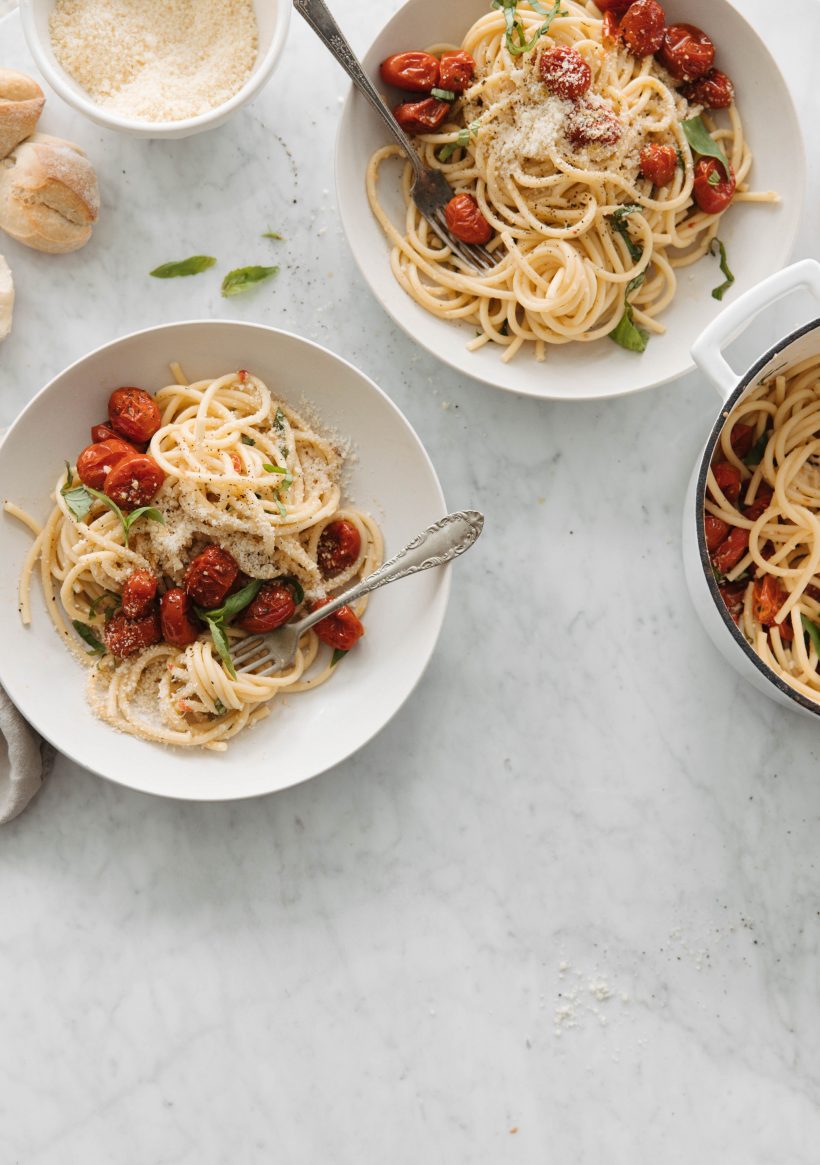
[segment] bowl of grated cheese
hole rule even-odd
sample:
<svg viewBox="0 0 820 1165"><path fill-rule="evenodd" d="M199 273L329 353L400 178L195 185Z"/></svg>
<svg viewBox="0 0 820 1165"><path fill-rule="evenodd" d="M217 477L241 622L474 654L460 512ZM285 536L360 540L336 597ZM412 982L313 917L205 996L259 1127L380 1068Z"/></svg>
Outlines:
<svg viewBox="0 0 820 1165"><path fill-rule="evenodd" d="M172 5L160 0L20 0L22 26L30 51L45 79L67 103L101 126L145 138L179 138L214 128L255 97L269 79L284 49L293 0L259 3L254 0L178 0Z"/></svg>

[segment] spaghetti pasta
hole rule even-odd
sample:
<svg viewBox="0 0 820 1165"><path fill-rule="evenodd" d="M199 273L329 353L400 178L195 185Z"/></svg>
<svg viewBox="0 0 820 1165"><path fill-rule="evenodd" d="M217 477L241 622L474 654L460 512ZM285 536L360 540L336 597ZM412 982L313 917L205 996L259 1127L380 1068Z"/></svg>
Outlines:
<svg viewBox="0 0 820 1165"><path fill-rule="evenodd" d="M96 655L85 652L71 625L93 646L99 632L109 642L107 629L133 572L149 571L162 588L189 586L191 558L201 546L217 544L251 580L287 580L297 596L290 609L319 602L376 569L384 552L377 524L362 511L341 504L344 455L339 442L321 435L303 416L274 398L263 381L245 370L188 384L175 366L178 382L160 390L154 398L162 417L147 452L166 476L148 514L135 510L131 528L101 495L82 520L71 508L73 472L69 465L56 483L54 507L43 528L11 502L6 511L24 522L36 537L20 575L20 609L23 623L31 622L30 588L38 566L48 610L56 629L77 657L90 668L87 692L94 712L117 729L164 744L223 750L231 737L268 714L271 699L283 692L303 692L326 682L337 660L313 628L304 635L293 664L286 671L269 677L233 673L207 629L184 647L162 640L122 659L98 646ZM343 523L350 530L354 554L338 569L327 571L326 531ZM228 645L246 632L228 622L222 629ZM352 608L361 617L367 604L367 596Z"/></svg>

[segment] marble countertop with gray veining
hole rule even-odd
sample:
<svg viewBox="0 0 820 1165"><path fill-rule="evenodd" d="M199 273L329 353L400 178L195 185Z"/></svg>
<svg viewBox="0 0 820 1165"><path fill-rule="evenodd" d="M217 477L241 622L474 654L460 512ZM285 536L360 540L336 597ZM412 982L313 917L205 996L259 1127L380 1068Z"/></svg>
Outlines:
<svg viewBox="0 0 820 1165"><path fill-rule="evenodd" d="M318 779L264 800L210 806L154 800L103 781L62 760L30 810L0 833L0 1162L21 1165L278 1163L536 1165L816 1165L820 1140L819 738L816 723L779 709L736 677L701 631L685 591L679 542L683 491L718 401L696 375L631 399L569 406L507 396L450 372L395 329L363 284L337 223L331 149L345 80L296 16L287 59L261 98L218 132L177 143L120 142L85 122L80 141L99 165L105 209L91 245L61 262L4 244L19 286L15 332L0 351L0 424L7 424L40 384L95 345L143 325L212 313L258 320L298 331L334 349L376 379L416 426L438 469L449 502L484 509L495 565L484 572L459 563L442 638L424 681L394 720L357 756ZM792 83L810 148L810 189L800 254L819 252L816 62L820 9L814 0L790 0L788 28L772 19L768 0L737 0L768 39ZM279 279L243 299L220 301L216 279L149 285L143 272L156 263L215 246L240 262L281 262ZM357 49L366 47L376 16L365 0L338 0L335 6ZM15 19L0 25L0 58L5 64L20 38ZM267 253L246 239L270 224L287 238ZM311 102L292 99L303 64L316 78ZM59 100L50 93L46 116L59 123Z"/></svg>

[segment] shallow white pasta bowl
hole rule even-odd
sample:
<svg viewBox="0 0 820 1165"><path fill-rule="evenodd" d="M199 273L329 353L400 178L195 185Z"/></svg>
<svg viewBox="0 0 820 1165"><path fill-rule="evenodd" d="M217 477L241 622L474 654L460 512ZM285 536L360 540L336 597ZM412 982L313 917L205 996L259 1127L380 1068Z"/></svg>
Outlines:
<svg viewBox="0 0 820 1165"><path fill-rule="evenodd" d="M223 123L239 108L253 99L269 80L284 50L292 8L292 0L253 0L258 32L258 52L251 74L237 93L221 105L195 117L177 121L153 122L123 116L95 102L83 88L69 75L56 58L49 33L49 19L56 0L20 0L20 13L25 37L30 51L39 69L48 83L68 104L101 126L134 136L149 138L181 138L213 128Z"/></svg>
<svg viewBox="0 0 820 1165"><path fill-rule="evenodd" d="M708 257L681 272L675 301L660 317L668 332L652 339L643 355L627 352L608 339L550 347L543 364L523 350L508 365L501 362L501 350L491 343L472 353L465 347L474 336L473 325L448 322L430 315L404 292L391 273L388 243L370 210L365 189L365 173L370 156L389 141L381 123L362 96L351 89L344 108L337 141L336 168L337 193L343 226L352 251L369 288L398 325L426 349L459 371L498 388L537 397L574 400L620 396L664 383L692 369L690 350L697 336L733 299L788 262L799 223L805 187L805 160L800 130L788 89L766 46L728 0L664 0L668 22L689 22L704 28L716 43L719 65L734 79L745 132L755 156L749 180L753 189L781 191L784 200L778 205L737 204L726 215L720 229L737 282L721 306L710 294L721 279L716 260ZM379 78L379 63L391 53L443 43L460 43L469 26L490 9L489 0L408 0L378 35L363 59L365 70L380 92L386 90ZM383 203L397 227L404 222L404 206L399 187L400 163L385 170L380 190Z"/></svg>
<svg viewBox="0 0 820 1165"><path fill-rule="evenodd" d="M373 597L365 617L366 635L327 683L314 690L273 700L269 717L231 740L226 753L165 747L119 733L95 718L85 700L85 671L62 644L45 610L38 580L32 587L32 626L22 627L17 608L17 575L32 539L17 521L0 510L0 683L31 723L62 752L99 775L144 792L195 800L227 800L276 791L323 772L362 746L397 712L420 678L434 648L444 616L449 589L449 568L430 570L386 588ZM153 392L171 381L169 362L178 360L191 380L207 377L244 367L259 375L276 395L298 408L309 403L326 429L350 438L354 449L346 495L381 524L389 556L447 511L434 468L411 426L380 389L352 366L314 343L264 326L226 321L197 321L157 327L116 340L75 363L44 388L24 410L0 446L0 498L12 500L41 521L49 513L51 492L61 467L87 443L89 427L104 417L109 391L122 384L136 384Z"/></svg>
<svg viewBox="0 0 820 1165"><path fill-rule="evenodd" d="M775 274L734 302L699 338L691 351L696 364L718 390L722 403L700 459L694 469L687 492L683 525L683 554L686 582L699 618L714 644L735 670L760 691L781 704L815 717L820 715L820 703L812 701L791 687L756 654L732 619L718 591L705 540L704 519L707 472L727 417L746 393L769 378L775 373L820 353L820 318L785 336L760 356L743 376L739 378L722 355L722 349L753 322L758 315L782 297L801 288L809 291L820 304L820 263L806 259Z"/></svg>

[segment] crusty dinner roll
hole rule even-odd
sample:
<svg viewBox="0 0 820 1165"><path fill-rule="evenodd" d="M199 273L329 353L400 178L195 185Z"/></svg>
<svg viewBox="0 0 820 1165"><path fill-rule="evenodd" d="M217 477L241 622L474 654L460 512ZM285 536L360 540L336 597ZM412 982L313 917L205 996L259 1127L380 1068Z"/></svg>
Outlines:
<svg viewBox="0 0 820 1165"><path fill-rule="evenodd" d="M14 298L14 289L11 272L3 256L0 254L0 342L11 332Z"/></svg>
<svg viewBox="0 0 820 1165"><path fill-rule="evenodd" d="M16 240L38 250L53 253L66 253L80 248L88 241L99 210L99 191L95 172L83 151L72 143L36 133L0 161L0 227Z"/></svg>
<svg viewBox="0 0 820 1165"><path fill-rule="evenodd" d="M28 75L10 69L0 68L0 159L9 154L14 147L33 133L45 102L45 97L39 85Z"/></svg>

